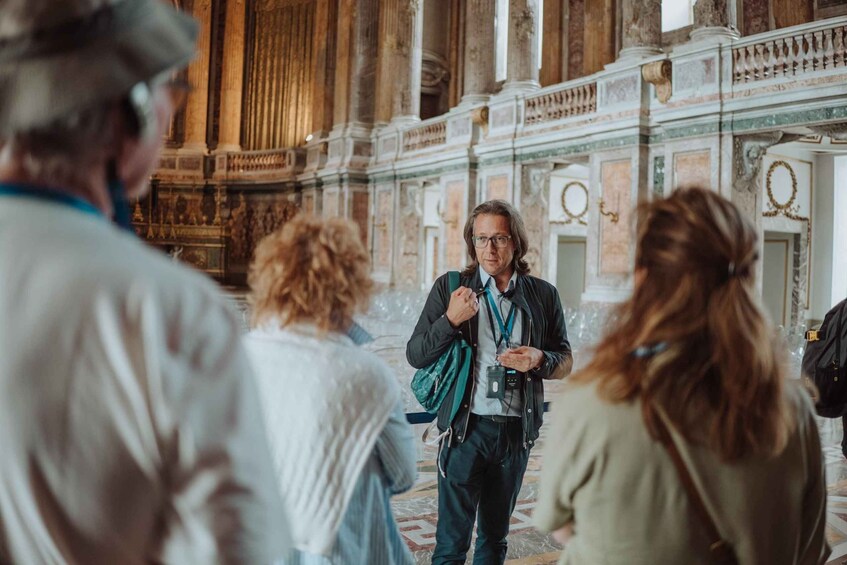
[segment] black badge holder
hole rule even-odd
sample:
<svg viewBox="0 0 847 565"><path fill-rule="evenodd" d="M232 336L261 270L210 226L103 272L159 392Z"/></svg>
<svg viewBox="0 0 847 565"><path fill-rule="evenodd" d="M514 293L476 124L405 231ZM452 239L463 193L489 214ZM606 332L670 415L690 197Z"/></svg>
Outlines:
<svg viewBox="0 0 847 565"><path fill-rule="evenodd" d="M486 397L494 399L505 400L506 391L518 388L519 378L516 370L504 367L497 360L495 365L487 367L486 374ZM486 305L489 315L489 322L491 330L497 348L499 351L499 346L505 338L506 348L510 348L510 336L514 313L514 304L507 318L507 324L510 326L507 334L506 327L499 315L499 310L497 314L498 323L501 327L501 332L500 341L497 340L492 319L495 315L490 306L490 294L486 289Z"/></svg>

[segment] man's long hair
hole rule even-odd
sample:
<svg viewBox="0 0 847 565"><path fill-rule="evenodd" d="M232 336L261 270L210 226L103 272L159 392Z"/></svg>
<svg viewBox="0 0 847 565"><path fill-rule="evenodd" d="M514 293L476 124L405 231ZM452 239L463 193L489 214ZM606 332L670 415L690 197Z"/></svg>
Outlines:
<svg viewBox="0 0 847 565"><path fill-rule="evenodd" d="M724 461L734 461L750 454L770 456L782 452L797 421L785 390L785 364L776 341L778 337L760 305L753 278L758 252L757 236L754 227L733 204L711 191L693 188L675 191L669 198L640 205L635 269L641 278L631 298L617 309L618 319L596 349L595 358L571 380L596 383L599 397L614 403L641 399L644 422L652 436L658 439L657 408L662 410L687 440L707 446Z"/></svg>
<svg viewBox="0 0 847 565"><path fill-rule="evenodd" d="M473 231L475 219L480 215L498 215L506 218L509 223L509 233L515 246L513 261L513 268L520 276L530 273L529 265L524 259L528 249L528 237L524 223L518 211L510 204L503 200L490 200L479 205L475 208L469 217L464 228L464 237L471 262L465 268L462 272L462 276L471 276L477 271L479 264L475 247L472 240L474 235Z"/></svg>

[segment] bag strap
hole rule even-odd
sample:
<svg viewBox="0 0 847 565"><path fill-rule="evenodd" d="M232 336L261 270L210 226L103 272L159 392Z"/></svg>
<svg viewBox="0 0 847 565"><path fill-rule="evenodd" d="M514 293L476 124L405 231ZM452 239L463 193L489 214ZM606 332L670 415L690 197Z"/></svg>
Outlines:
<svg viewBox="0 0 847 565"><path fill-rule="evenodd" d="M687 467L679 452L664 420L665 416L657 411L658 416L656 420L661 442L669 454L677 471L681 482L696 513L710 540L710 553L716 558L719 563L736 564L737 560L733 548L720 534L714 521L710 515Z"/></svg>
<svg viewBox="0 0 847 565"><path fill-rule="evenodd" d="M448 289L450 295L459 287L460 279L460 273L457 271L448 271Z"/></svg>

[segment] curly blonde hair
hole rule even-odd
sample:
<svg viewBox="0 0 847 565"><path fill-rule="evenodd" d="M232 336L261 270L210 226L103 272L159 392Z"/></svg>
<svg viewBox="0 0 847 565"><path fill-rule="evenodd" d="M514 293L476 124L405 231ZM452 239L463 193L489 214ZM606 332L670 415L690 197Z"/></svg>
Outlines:
<svg viewBox="0 0 847 565"><path fill-rule="evenodd" d="M254 260L249 268L248 281L251 290L248 300L253 309L252 322L254 327L270 322L278 322L281 327L300 322L314 323L321 332L345 331L349 328L354 312L367 308L373 287L371 277L369 256L361 240L358 228L352 221L338 218L324 220L304 215L298 215L283 227L264 238L257 247Z"/></svg>

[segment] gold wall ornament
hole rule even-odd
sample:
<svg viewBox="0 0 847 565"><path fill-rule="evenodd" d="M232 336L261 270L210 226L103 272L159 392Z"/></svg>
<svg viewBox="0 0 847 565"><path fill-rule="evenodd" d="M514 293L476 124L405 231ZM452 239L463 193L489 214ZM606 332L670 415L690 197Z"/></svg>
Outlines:
<svg viewBox="0 0 847 565"><path fill-rule="evenodd" d="M619 212L605 211L605 205L604 200L601 198L599 201L599 210L601 215L609 217L611 222L614 224L618 223L620 218L619 216Z"/></svg>
<svg viewBox="0 0 847 565"><path fill-rule="evenodd" d="M766 192L768 199L768 205L771 209L763 212L763 217L773 217L782 216L789 219L806 223L807 241L811 244L812 227L810 217L802 216L798 215L799 207L795 202L798 192L798 184L795 172L788 162L781 160L776 160L769 166L766 176ZM791 177L791 194L788 200L782 203L777 201L773 193L772 184L772 176L776 170L781 167L785 167L789 172Z"/></svg>
<svg viewBox="0 0 847 565"><path fill-rule="evenodd" d="M572 181L565 185L561 194L561 201L562 209L569 218L563 223L569 224L575 221L582 225L587 225L587 223L584 219L588 211L588 205L589 199L588 190L584 183L577 181ZM566 200L566 195L570 189L581 189L585 195L585 205L581 212L576 213L569 209Z"/></svg>
<svg viewBox="0 0 847 565"><path fill-rule="evenodd" d="M798 188L796 175L790 164L782 160L775 160L770 166L766 175L766 191L769 202L767 203L774 209L763 214L767 217L773 217L784 211L791 212L798 192ZM772 176L779 167L785 168L789 172L791 179L791 194L787 201L782 203L778 202L773 192L772 183Z"/></svg>
<svg viewBox="0 0 847 565"><path fill-rule="evenodd" d="M672 63L668 58L663 60L651 62L642 66L642 76L645 81L655 86L657 97L660 102L664 104L668 102L672 94Z"/></svg>

